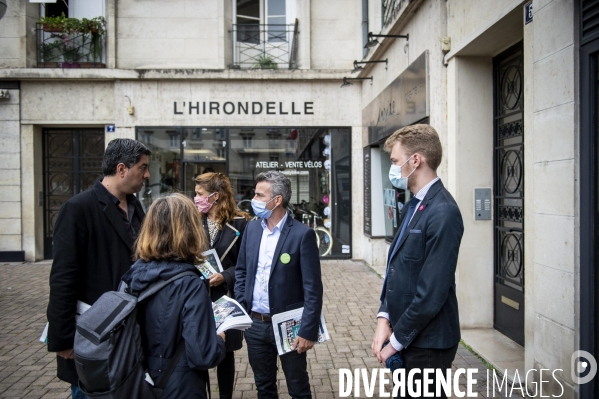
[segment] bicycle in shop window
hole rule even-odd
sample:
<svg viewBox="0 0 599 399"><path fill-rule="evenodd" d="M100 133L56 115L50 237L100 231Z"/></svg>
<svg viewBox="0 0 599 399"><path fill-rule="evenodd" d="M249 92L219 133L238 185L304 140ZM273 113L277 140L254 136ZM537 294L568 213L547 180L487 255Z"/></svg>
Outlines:
<svg viewBox="0 0 599 399"><path fill-rule="evenodd" d="M333 238L329 230L325 226L323 219L317 212L310 208L310 204L303 199L300 204L294 204L294 215L295 219L301 221L301 222L314 230L316 234L317 245L319 250L319 255L322 257L329 255L331 253L333 246Z"/></svg>
<svg viewBox="0 0 599 399"><path fill-rule="evenodd" d="M145 182L139 197L139 201L142 203L143 209L147 211L147 210L153 201L155 199L161 195L168 193L174 192L173 184L171 179L169 180L164 178L159 182L151 184L147 181ZM170 185L165 183L169 183L170 181Z"/></svg>
<svg viewBox="0 0 599 399"><path fill-rule="evenodd" d="M251 200L249 199L244 199L240 201L237 204L238 209L249 214L251 216L251 220L257 220L258 218L254 213L251 204Z"/></svg>
<svg viewBox="0 0 599 399"><path fill-rule="evenodd" d="M299 204L294 204L293 209L291 207L287 210L290 216L301 222L314 230L316 234L317 246L319 250L319 255L322 257L329 255L331 253L333 245L333 239L329 229L326 228L322 217L318 213L313 210L309 209L309 204L304 200ZM258 218L254 213L249 199L245 199L238 202L237 205L238 209L248 213L252 216L252 220L257 220Z"/></svg>

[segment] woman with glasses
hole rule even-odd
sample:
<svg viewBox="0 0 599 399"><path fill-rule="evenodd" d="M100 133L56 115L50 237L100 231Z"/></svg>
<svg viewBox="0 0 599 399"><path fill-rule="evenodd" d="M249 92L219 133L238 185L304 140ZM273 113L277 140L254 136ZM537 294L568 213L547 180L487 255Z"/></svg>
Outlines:
<svg viewBox="0 0 599 399"><path fill-rule="evenodd" d="M195 178L195 203L203 218L203 225L209 240L210 248L215 249L224 271L211 276L209 282L211 298L214 302L225 294L234 299L233 291L235 283L235 267L244 230L250 215L237 209L230 180L224 174L211 172L200 175ZM232 398L235 375L234 351L242 348L242 333L238 330L228 330L226 334L226 358L217 366L217 375L220 399L227 399Z"/></svg>

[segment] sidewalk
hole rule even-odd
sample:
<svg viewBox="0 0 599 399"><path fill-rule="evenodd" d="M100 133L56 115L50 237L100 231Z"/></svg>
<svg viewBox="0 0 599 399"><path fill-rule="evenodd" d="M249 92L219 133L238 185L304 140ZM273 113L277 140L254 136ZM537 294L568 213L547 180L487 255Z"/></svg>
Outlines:
<svg viewBox="0 0 599 399"><path fill-rule="evenodd" d="M37 341L46 322L45 312L48 296L48 278L51 262L0 265L0 398L70 398L70 386L55 377L55 355L47 352L45 346ZM353 261L322 261L322 270L324 289L324 312L331 339L328 343L316 345L308 354L308 366L314 399L339 398L339 368L376 368L380 366L370 352L370 344L374 330L379 294L382 282L382 278L363 262ZM234 399L257 398L252 372L248 362L245 347L236 353L237 376ZM478 368L476 391L480 392L479 397L486 397L486 368L482 362L461 345L454 363L454 368ZM279 367L280 398L289 398L283 374ZM212 398L219 399L215 373L211 371ZM374 392L378 398L378 383ZM363 389L360 394L365 397Z"/></svg>

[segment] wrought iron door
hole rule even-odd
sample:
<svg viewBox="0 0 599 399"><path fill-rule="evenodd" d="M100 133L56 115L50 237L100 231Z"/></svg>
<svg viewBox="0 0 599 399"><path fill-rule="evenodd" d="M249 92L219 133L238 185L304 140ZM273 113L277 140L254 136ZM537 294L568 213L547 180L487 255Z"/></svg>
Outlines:
<svg viewBox="0 0 599 399"><path fill-rule="evenodd" d="M494 293L494 327L520 345L524 345L524 160L524 79L522 43L519 43L498 56L494 60L494 134L495 138L494 163L494 195L495 199L494 226L494 266L495 270Z"/></svg>
<svg viewBox="0 0 599 399"><path fill-rule="evenodd" d="M52 258L52 245L54 225L59 211L62 205L73 196L91 187L102 175L102 162L105 146L104 129L49 129L43 131L44 141L44 254L46 259Z"/></svg>

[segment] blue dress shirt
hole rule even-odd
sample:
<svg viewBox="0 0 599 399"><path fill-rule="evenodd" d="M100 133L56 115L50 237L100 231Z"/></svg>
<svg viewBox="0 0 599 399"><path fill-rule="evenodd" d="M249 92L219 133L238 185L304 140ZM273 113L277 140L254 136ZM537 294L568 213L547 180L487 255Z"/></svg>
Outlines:
<svg viewBox="0 0 599 399"><path fill-rule="evenodd" d="M251 310L258 313L265 314L270 314L269 293L269 282L274 253L280 236L282 227L286 221L287 217L287 212L285 215L273 229L271 233L266 222L263 218L261 223L263 230L260 246L258 262L253 293Z"/></svg>

